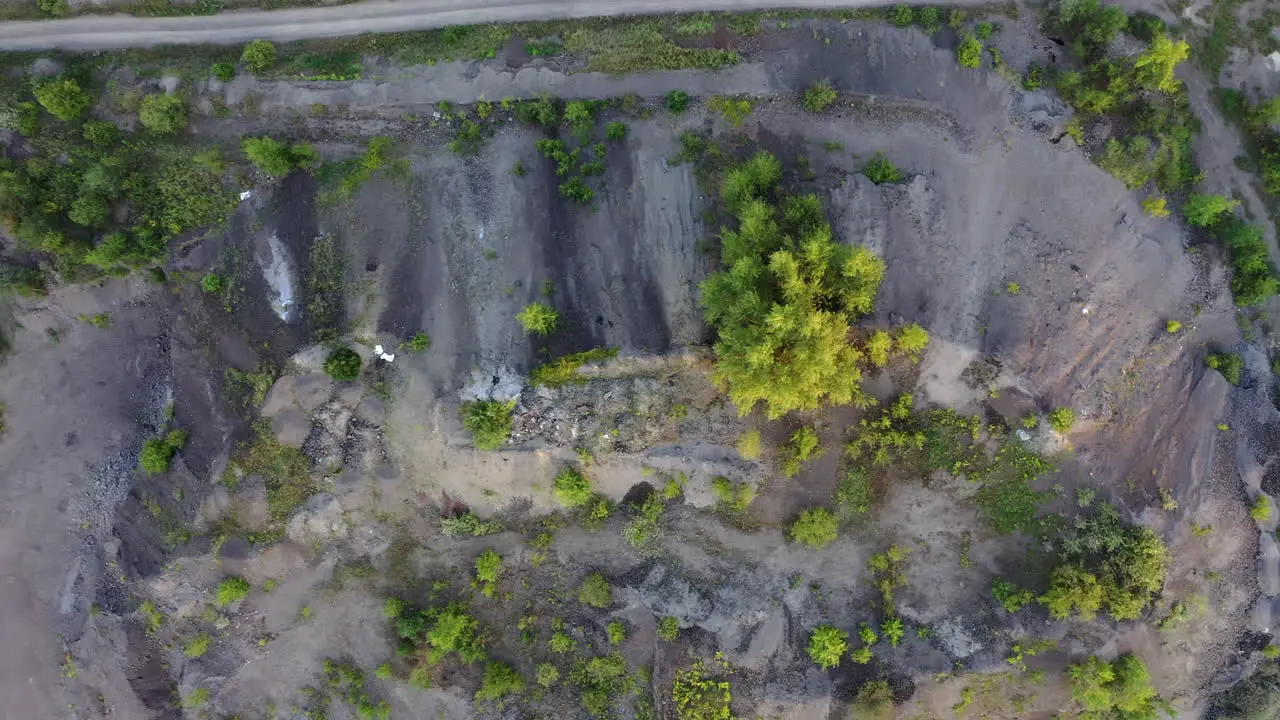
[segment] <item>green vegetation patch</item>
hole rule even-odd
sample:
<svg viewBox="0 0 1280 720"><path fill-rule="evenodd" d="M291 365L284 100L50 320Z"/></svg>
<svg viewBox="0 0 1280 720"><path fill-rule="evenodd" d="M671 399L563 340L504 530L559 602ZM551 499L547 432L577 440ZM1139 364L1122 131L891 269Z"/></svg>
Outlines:
<svg viewBox="0 0 1280 720"><path fill-rule="evenodd" d="M184 430L176 429L169 432L162 438L151 438L145 441L142 448L139 463L140 468L147 474L159 474L167 471L172 459L186 442L187 434Z"/></svg>
<svg viewBox="0 0 1280 720"><path fill-rule="evenodd" d="M314 493L314 488L310 475L310 462L301 450L284 445L278 441L268 425L259 425L255 440L240 452L232 463L246 475L261 475L264 479L267 495L268 512L273 520L282 520Z"/></svg>
<svg viewBox="0 0 1280 720"><path fill-rule="evenodd" d="M515 407L515 401L483 400L463 402L460 409L464 428L471 432L476 448L482 450L495 450L505 445L510 435L512 426L512 413Z"/></svg>
<svg viewBox="0 0 1280 720"><path fill-rule="evenodd" d="M618 352L617 348L596 348L564 356L535 368L529 376L533 384L549 387L558 387L569 384L585 382L586 378L578 373L579 368L588 364L606 362L616 357Z"/></svg>
<svg viewBox="0 0 1280 720"><path fill-rule="evenodd" d="M1113 620L1129 620L1138 618L1153 596L1163 588L1168 562L1167 550L1161 537L1147 527L1123 524L1115 507L1104 503L1095 516L1078 518L1060 541L1061 564L1054 569L1050 581L1050 588L1040 600L1055 618L1069 617L1074 611L1087 621L1104 607Z"/></svg>

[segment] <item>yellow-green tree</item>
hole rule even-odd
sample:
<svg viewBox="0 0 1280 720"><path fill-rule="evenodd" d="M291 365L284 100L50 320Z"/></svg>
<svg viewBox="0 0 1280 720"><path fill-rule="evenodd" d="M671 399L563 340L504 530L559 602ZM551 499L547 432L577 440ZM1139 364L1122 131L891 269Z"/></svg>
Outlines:
<svg viewBox="0 0 1280 720"><path fill-rule="evenodd" d="M885 268L882 260L865 248L852 248L835 243L816 196L783 197L776 190L781 168L771 154L762 151L742 166L726 174L721 197L738 219L737 227L722 232L722 269L702 285L702 299L707 319L718 330L716 376L743 415L762 401L771 420L793 410L815 409L823 404L865 403L860 387L863 354L849 342L850 323L871 310Z"/></svg>
<svg viewBox="0 0 1280 720"><path fill-rule="evenodd" d="M1135 63L1135 79L1140 86L1148 89L1171 93L1178 89L1178 82L1174 76L1175 67L1188 58L1190 49L1188 43L1182 40L1172 41L1166 34L1161 33L1154 36L1148 50L1138 57Z"/></svg>

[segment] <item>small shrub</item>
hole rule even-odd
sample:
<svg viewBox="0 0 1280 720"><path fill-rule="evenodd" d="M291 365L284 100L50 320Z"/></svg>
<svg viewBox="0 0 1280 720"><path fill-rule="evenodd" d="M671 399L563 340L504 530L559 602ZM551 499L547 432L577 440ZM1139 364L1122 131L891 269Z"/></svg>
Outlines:
<svg viewBox="0 0 1280 720"><path fill-rule="evenodd" d="M665 98L664 105L668 111L674 114L678 114L682 113L687 109L689 101L689 95L685 92L681 90L675 90L668 93Z"/></svg>
<svg viewBox="0 0 1280 720"><path fill-rule="evenodd" d="M593 572L587 576L577 592L578 600L582 603L600 609L609 608L613 603L612 589L609 582L600 572Z"/></svg>
<svg viewBox="0 0 1280 720"><path fill-rule="evenodd" d="M745 432L739 437L736 444L736 448L739 453L744 459L753 460L757 460L761 457L762 451L762 440L761 433L757 430L752 429Z"/></svg>
<svg viewBox="0 0 1280 720"><path fill-rule="evenodd" d="M707 676L706 669L701 660L697 660L688 668L676 671L672 686L672 700L675 706L675 720L732 720L733 716L730 711L731 695L730 683L726 681L717 681Z"/></svg>
<svg viewBox="0 0 1280 720"><path fill-rule="evenodd" d="M211 637L206 633L199 633L191 638L184 644L183 651L185 656L192 659L196 659L205 655L211 642Z"/></svg>
<svg viewBox="0 0 1280 720"><path fill-rule="evenodd" d="M814 428L806 426L796 429L782 449L781 456L781 472L784 477L791 478L798 474L802 465L816 455L819 443L819 439Z"/></svg>
<svg viewBox="0 0 1280 720"><path fill-rule="evenodd" d="M927 7L921 9L915 13L915 20L925 34L932 35L939 31L942 26L941 13L939 9L934 7Z"/></svg>
<svg viewBox="0 0 1280 720"><path fill-rule="evenodd" d="M1165 329L1167 333L1174 334L1180 331L1182 327L1182 322L1175 320L1167 320Z"/></svg>
<svg viewBox="0 0 1280 720"><path fill-rule="evenodd" d="M219 606L226 606L241 600L247 596L251 589L250 582L238 576L232 576L221 581L217 587L215 595L215 604Z"/></svg>
<svg viewBox="0 0 1280 720"><path fill-rule="evenodd" d="M324 362L323 369L333 380L340 382L348 382L356 380L359 376L362 363L360 356L354 351L346 347L342 347L334 350L330 353Z"/></svg>
<svg viewBox="0 0 1280 720"><path fill-rule="evenodd" d="M1209 354L1206 360L1206 366L1219 371L1231 385L1239 385L1243 370L1243 361L1238 355L1226 353Z"/></svg>
<svg viewBox="0 0 1280 720"><path fill-rule="evenodd" d="M1273 660L1280 658L1280 646L1273 644L1268 644L1261 652L1266 659Z"/></svg>
<svg viewBox="0 0 1280 720"><path fill-rule="evenodd" d="M568 467L558 473L553 482L553 493L560 504L568 508L576 508L588 504L595 496L590 481L583 473L572 467Z"/></svg>
<svg viewBox="0 0 1280 720"><path fill-rule="evenodd" d="M896 648L905 634L904 628L901 619L896 617L891 617L883 621L881 627L881 632L892 647Z"/></svg>
<svg viewBox="0 0 1280 720"><path fill-rule="evenodd" d="M973 69L980 67L983 48L982 43L974 36L968 35L961 42L957 48L956 54L958 62L962 68Z"/></svg>
<svg viewBox="0 0 1280 720"><path fill-rule="evenodd" d="M802 512L790 529L789 534L791 540L805 545L814 549L822 549L838 538L838 520L832 513L824 508L814 508Z"/></svg>
<svg viewBox="0 0 1280 720"><path fill-rule="evenodd" d="M838 93L828 82L822 81L815 84L805 91L802 100L802 104L807 111L815 113L821 113L838 100Z"/></svg>
<svg viewBox="0 0 1280 720"><path fill-rule="evenodd" d="M833 497L833 501L836 507L836 513L842 521L848 522L862 519L870 512L873 499L873 489L867 472L858 466L849 470L838 486Z"/></svg>
<svg viewBox="0 0 1280 720"><path fill-rule="evenodd" d="M204 274L201 280L201 287L204 292L210 294L218 294L222 292L225 287L225 281L221 276L211 272Z"/></svg>
<svg viewBox="0 0 1280 720"><path fill-rule="evenodd" d="M908 5L904 4L900 4L893 7L889 12L889 19L892 24L898 27L905 28L911 26L914 21L914 13Z"/></svg>
<svg viewBox="0 0 1280 720"><path fill-rule="evenodd" d="M1155 218L1165 218L1170 215L1170 211L1167 206L1167 199L1161 196L1151 196L1142 201L1141 206L1144 213Z"/></svg>
<svg viewBox="0 0 1280 720"><path fill-rule="evenodd" d="M901 328L895 341L895 350L905 355L914 361L919 361L920 356L927 347L930 339L927 331L917 323L908 323ZM1016 295L1019 289L1016 283L1010 283L1009 292Z"/></svg>
<svg viewBox="0 0 1280 720"><path fill-rule="evenodd" d="M560 678L560 671L551 663L547 662L538 664L535 673L535 678L538 685L546 689L550 689L556 685Z"/></svg>
<svg viewBox="0 0 1280 720"><path fill-rule="evenodd" d="M825 670L839 665L842 656L848 649L848 633L832 626L819 626L811 634L808 650L809 657L820 667Z"/></svg>
<svg viewBox="0 0 1280 720"><path fill-rule="evenodd" d="M1265 522L1269 520L1272 514L1272 504L1268 495L1264 494L1259 495L1255 501L1251 506L1249 512L1251 518L1258 522Z"/></svg>
<svg viewBox="0 0 1280 720"><path fill-rule="evenodd" d="M431 340L427 333L420 331L413 336L405 343L405 347L412 353L420 353L425 351L430 348Z"/></svg>
<svg viewBox="0 0 1280 720"><path fill-rule="evenodd" d="M273 43L263 40L256 40L248 43L244 48L241 55L241 61L250 72L257 74L269 69L277 60L277 50Z"/></svg>
<svg viewBox="0 0 1280 720"><path fill-rule="evenodd" d="M496 400L466 402L462 405L463 423L465 428L472 432L474 442L477 448L483 450L494 450L505 444L510 433L512 424L511 415L515 405L514 400L505 403Z"/></svg>
<svg viewBox="0 0 1280 720"><path fill-rule="evenodd" d="M608 641L610 645L621 645L625 640L627 635L625 623L619 621L615 621L609 623L606 627L606 633Z"/></svg>
<svg viewBox="0 0 1280 720"><path fill-rule="evenodd" d="M994 27L991 22L981 21L976 24L975 29L975 35L978 40L984 41L991 37L994 31Z"/></svg>
<svg viewBox="0 0 1280 720"><path fill-rule="evenodd" d="M1015 613L1035 600L1035 594L1003 579L997 578L992 581L992 595L1008 613Z"/></svg>
<svg viewBox="0 0 1280 720"><path fill-rule="evenodd" d="M144 442L139 461L141 469L148 475L166 472L169 468L172 459L185 443L187 435L184 430L172 430L162 438L151 438Z"/></svg>
<svg viewBox="0 0 1280 720"><path fill-rule="evenodd" d="M611 141L618 142L624 140L627 135L628 129L624 123L615 121L607 124L605 131L606 138Z"/></svg>
<svg viewBox="0 0 1280 720"><path fill-rule="evenodd" d="M657 634L660 639L669 642L673 642L678 638L680 627L678 618L671 616L664 616L657 622Z"/></svg>
<svg viewBox="0 0 1280 720"><path fill-rule="evenodd" d="M187 124L187 109L185 101L179 95L165 94L152 94L143 98L139 111L139 122L147 129L159 135L174 135L183 130Z"/></svg>
<svg viewBox="0 0 1280 720"><path fill-rule="evenodd" d="M741 127L754 108L754 102L747 98L736 98L725 96L714 96L706 103L709 109L721 115L724 120L732 127L736 128Z"/></svg>
<svg viewBox="0 0 1280 720"><path fill-rule="evenodd" d="M1070 407L1059 407L1051 411L1047 416L1048 422L1051 428L1060 434L1064 434L1070 431L1075 421L1075 413Z"/></svg>
<svg viewBox="0 0 1280 720"><path fill-rule="evenodd" d="M879 152L862 167L862 174L876 184L901 182L905 177L901 170Z"/></svg>
<svg viewBox="0 0 1280 720"><path fill-rule="evenodd" d="M233 63L219 62L212 65L212 73L216 79L224 83L232 81L236 74L236 68Z"/></svg>
<svg viewBox="0 0 1280 720"><path fill-rule="evenodd" d="M548 335L555 330L559 323L560 319L559 313L544 303L536 302L526 306L515 316L527 332L542 335Z"/></svg>
<svg viewBox="0 0 1280 720"><path fill-rule="evenodd" d="M451 537L458 537L467 536L478 537L497 533L503 531L503 523L496 521L485 521L473 513L469 512L464 514L452 517L445 517L441 519L441 530L444 535Z"/></svg>
<svg viewBox="0 0 1280 720"><path fill-rule="evenodd" d="M571 652L576 645L573 639L568 634L561 631L558 631L553 633L549 640L549 647L553 653L564 654Z"/></svg>
<svg viewBox="0 0 1280 720"><path fill-rule="evenodd" d="M1159 697L1151 683L1147 668L1135 655L1126 654L1109 663L1096 656L1090 656L1085 662L1068 666L1067 673L1070 680L1072 696L1089 717L1142 718L1156 718L1163 714L1172 715L1172 708Z"/></svg>
<svg viewBox="0 0 1280 720"><path fill-rule="evenodd" d="M526 682L520 674L510 666L504 663L495 661L486 664L481 687L476 691L475 700L479 702L486 701L497 701L509 695L521 692L524 688Z"/></svg>
<svg viewBox="0 0 1280 720"><path fill-rule="evenodd" d="M858 689L852 708L853 712L852 717L862 720L884 720L894 718L892 689L886 680L878 680L868 682Z"/></svg>
<svg viewBox="0 0 1280 720"><path fill-rule="evenodd" d="M735 514L744 513L756 497L754 487L748 482L734 482L722 476L718 476L712 480L712 490L717 500L717 507L723 511Z"/></svg>
<svg viewBox="0 0 1280 720"><path fill-rule="evenodd" d="M475 565L476 582L480 585L482 594L492 598L496 591L497 585L503 570L501 556L492 549L487 549L476 558Z"/></svg>

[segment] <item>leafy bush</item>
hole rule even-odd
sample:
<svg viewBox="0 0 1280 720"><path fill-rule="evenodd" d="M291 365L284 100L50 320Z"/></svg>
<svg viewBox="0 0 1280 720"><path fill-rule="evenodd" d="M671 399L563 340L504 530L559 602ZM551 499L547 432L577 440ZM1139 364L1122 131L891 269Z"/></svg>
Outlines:
<svg viewBox="0 0 1280 720"><path fill-rule="evenodd" d="M1260 228L1244 222L1229 214L1225 219L1214 226L1214 236L1226 246L1232 263L1232 293L1238 305L1258 305L1277 293L1280 288L1280 281L1272 264Z"/></svg>
<svg viewBox="0 0 1280 720"><path fill-rule="evenodd" d="M56 79L38 85L34 90L34 95L37 101L52 115L60 120L67 122L77 119L91 104L91 97L73 79Z"/></svg>
<svg viewBox="0 0 1280 720"><path fill-rule="evenodd" d="M903 637L905 632L901 619L895 616L887 618L882 622L881 628L881 632L887 640L891 647L897 647Z"/></svg>
<svg viewBox="0 0 1280 720"><path fill-rule="evenodd" d="M584 365L591 363L601 363L616 357L618 348L593 348L593 349L563 356L534 369L530 375L531 381L536 385L551 387L557 387L572 383L579 383L585 381L584 377L578 374L578 369Z"/></svg>
<svg viewBox="0 0 1280 720"><path fill-rule="evenodd" d="M975 35L978 40L984 41L991 37L994 31L994 27L991 22L981 21L976 24L975 29Z"/></svg>
<svg viewBox="0 0 1280 720"><path fill-rule="evenodd" d="M1216 353L1206 356L1205 365L1220 372L1231 385L1239 385L1243 370L1243 361L1240 356L1229 353Z"/></svg>
<svg viewBox="0 0 1280 720"><path fill-rule="evenodd" d="M941 13L936 7L925 7L915 12L915 21L926 35L932 35L939 31L942 26Z"/></svg>
<svg viewBox="0 0 1280 720"><path fill-rule="evenodd" d="M555 476L553 483L553 492L558 502L565 507L574 508L586 505L596 496L589 480L584 474L572 467L567 467Z"/></svg>
<svg viewBox="0 0 1280 720"><path fill-rule="evenodd" d="M733 716L730 710L731 696L730 682L713 680L708 676L705 666L701 660L695 660L690 667L676 671L673 681L672 694L676 720L732 720Z"/></svg>
<svg viewBox="0 0 1280 720"><path fill-rule="evenodd" d="M476 558L475 565L476 582L480 585L482 594L492 598L496 591L496 587L503 570L501 556L492 549L487 549Z"/></svg>
<svg viewBox="0 0 1280 720"><path fill-rule="evenodd" d="M548 645L552 652L559 654L564 654L572 651L576 644L569 634L559 631L553 633L549 640Z"/></svg>
<svg viewBox="0 0 1280 720"><path fill-rule="evenodd" d="M577 595L579 602L596 608L603 609L610 607L613 603L612 589L608 580L600 572L592 572L585 579L578 590Z"/></svg>
<svg viewBox="0 0 1280 720"><path fill-rule="evenodd" d="M233 63L223 62L213 63L212 70L213 76L218 80L224 83L231 82L234 78L236 74L236 67Z"/></svg>
<svg viewBox="0 0 1280 720"><path fill-rule="evenodd" d="M768 202L780 178L781 166L773 156L763 151L725 176L720 195L738 219L738 228L722 232L723 271L713 274L702 286L702 301L708 321L718 330L716 377L743 415L764 401L769 419L775 419L792 410L815 409L824 402L839 404L865 400L860 388L859 353L848 342L849 324L855 317L870 312L885 264L869 250L835 243L816 196L781 199L776 207Z"/></svg>
<svg viewBox="0 0 1280 720"><path fill-rule="evenodd" d="M992 595L1008 613L1015 613L1035 600L1035 595L1031 591L1023 589L1014 584L1000 578L995 578L992 583Z"/></svg>
<svg viewBox="0 0 1280 720"><path fill-rule="evenodd" d="M750 460L757 460L761 457L762 451L762 439L759 430L752 429L744 432L738 439L736 445L736 449L743 458Z"/></svg>
<svg viewBox="0 0 1280 720"><path fill-rule="evenodd" d="M1070 431L1075 421L1075 414L1072 408L1066 407L1059 407L1051 411L1047 417L1050 427L1058 433L1064 434Z"/></svg>
<svg viewBox="0 0 1280 720"><path fill-rule="evenodd" d="M164 135L170 135L177 134L187 126L187 110L185 102L179 95L163 94L150 94L143 98L139 111L139 121L147 129L157 134Z"/></svg>
<svg viewBox="0 0 1280 720"><path fill-rule="evenodd" d="M737 128L741 126L754 109L754 101L748 98L737 98L725 96L714 96L707 103L708 109L721 115L724 120L732 127Z"/></svg>
<svg viewBox="0 0 1280 720"><path fill-rule="evenodd" d="M820 667L825 670L839 665L842 656L848 649L848 633L832 626L823 625L817 628L811 633L808 651L810 658Z"/></svg>
<svg viewBox="0 0 1280 720"><path fill-rule="evenodd" d="M789 530L790 539L814 549L822 549L838 538L838 520L832 513L824 508L813 508L802 512Z"/></svg>
<svg viewBox="0 0 1280 720"><path fill-rule="evenodd" d="M671 616L664 616L657 622L657 634L660 639L669 642L673 642L678 638L680 628L678 618Z"/></svg>
<svg viewBox="0 0 1280 720"><path fill-rule="evenodd" d="M1133 654L1123 654L1110 663L1091 655L1085 662L1068 666L1067 672L1071 683L1072 696L1085 712L1092 717L1136 718L1159 718L1162 712L1172 715L1172 708L1160 698L1152 684L1144 663Z"/></svg>
<svg viewBox="0 0 1280 720"><path fill-rule="evenodd" d="M1258 522L1265 522L1269 520L1272 514L1272 504L1268 495L1264 493L1259 495L1255 502L1251 505L1249 513L1252 519Z"/></svg>
<svg viewBox="0 0 1280 720"><path fill-rule="evenodd" d="M667 110L675 114L683 113L687 108L689 101L689 95L685 92L681 90L674 90L667 94L664 101L664 105Z"/></svg>
<svg viewBox="0 0 1280 720"><path fill-rule="evenodd" d="M721 476L716 476L712 482L712 490L717 500L717 508L723 511L734 514L744 513L755 498L754 486L746 482L735 482Z"/></svg>
<svg viewBox="0 0 1280 720"><path fill-rule="evenodd" d="M225 282L221 275L210 272L204 275L201 280L201 288L205 293L214 294L218 294L222 292L225 287Z"/></svg>
<svg viewBox="0 0 1280 720"><path fill-rule="evenodd" d="M547 335L554 331L558 325L560 318L559 313L547 305L540 302L536 302L526 306L515 316L527 332L543 335Z"/></svg>
<svg viewBox="0 0 1280 720"><path fill-rule="evenodd" d="M1167 199L1161 196L1151 196L1144 199L1141 203L1141 207L1144 213L1155 218L1164 218L1170 216L1170 211L1167 206Z"/></svg>
<svg viewBox="0 0 1280 720"><path fill-rule="evenodd" d="M347 347L341 347L332 351L324 361L323 369L330 377L339 382L347 382L356 380L359 376L362 363L360 356L354 351Z"/></svg>
<svg viewBox="0 0 1280 720"><path fill-rule="evenodd" d="M1182 212L1187 222L1191 225L1198 227L1207 227L1215 224L1223 214L1227 213L1239 205L1239 201L1231 200L1221 195L1192 193L1183 205Z"/></svg>
<svg viewBox="0 0 1280 720"><path fill-rule="evenodd" d="M606 635L610 645L621 645L625 640L627 635L625 623L619 621L615 621L609 623L606 627Z"/></svg>
<svg viewBox="0 0 1280 720"><path fill-rule="evenodd" d="M815 84L805 91L802 100L802 104L807 111L817 113L824 111L838 100L838 93L828 82L822 81Z"/></svg>
<svg viewBox="0 0 1280 720"><path fill-rule="evenodd" d="M893 7L889 12L889 19L891 23L899 27L906 28L913 24L914 20L914 13L908 5L904 4L900 4Z"/></svg>
<svg viewBox="0 0 1280 720"><path fill-rule="evenodd" d="M957 48L956 53L958 63L962 68L973 69L978 68L981 63L983 48L982 43L975 37L971 35L966 35Z"/></svg>
<svg viewBox="0 0 1280 720"><path fill-rule="evenodd" d="M441 518L441 530L444 535L451 537L469 536L478 537L497 533L503 530L502 522L483 520L473 513L468 512L464 514L452 517Z"/></svg>
<svg viewBox="0 0 1280 720"><path fill-rule="evenodd" d="M538 665L535 672L535 679L538 685L546 689L550 689L556 685L560 678L560 671L551 663L545 662Z"/></svg>
<svg viewBox="0 0 1280 720"><path fill-rule="evenodd" d="M616 142L622 141L627 136L627 127L624 123L615 121L607 124L605 130L605 135L608 140Z"/></svg>
<svg viewBox="0 0 1280 720"><path fill-rule="evenodd" d="M917 323L908 323L901 328L895 342L895 347L898 352L906 355L914 361L918 361L922 353L927 347L930 339L927 331Z"/></svg>
<svg viewBox="0 0 1280 720"><path fill-rule="evenodd" d="M881 680L868 682L858 689L852 708L854 717L860 720L891 720L894 716L892 690L887 681Z"/></svg>
<svg viewBox="0 0 1280 720"><path fill-rule="evenodd" d="M241 56L241 63L251 72L257 74L269 69L277 60L277 50L273 43L263 40L256 40L248 43L243 49Z"/></svg>
<svg viewBox="0 0 1280 720"><path fill-rule="evenodd" d="M148 475L166 472L172 459L185 443L188 434L182 430L172 430L162 438L150 438L144 442L140 456L140 468Z"/></svg>
<svg viewBox="0 0 1280 720"><path fill-rule="evenodd" d="M461 660L469 664L482 660L485 656L482 645L478 622L458 606L452 606L442 612L436 613L431 627L426 633L427 651L426 656L429 663L439 662L449 653L456 652ZM402 627L404 617L397 624L397 631L403 638L408 630L411 634L407 639L416 640L420 634L420 630L416 632L419 623L410 623Z"/></svg>
<svg viewBox="0 0 1280 720"><path fill-rule="evenodd" d="M231 576L222 580L217 587L215 595L215 604L219 606L226 606L241 600L247 596L251 589L250 582L238 576Z"/></svg>
<svg viewBox="0 0 1280 720"><path fill-rule="evenodd" d="M784 477L791 478L797 474L803 464L816 455L819 443L819 439L814 428L805 426L794 431L781 451L781 472Z"/></svg>
<svg viewBox="0 0 1280 720"><path fill-rule="evenodd" d="M512 415L515 405L515 400L504 402L497 400L476 400L462 403L460 409L464 428L471 432L476 448L482 450L496 450L506 443L511 431L512 423Z"/></svg>
<svg viewBox="0 0 1280 720"><path fill-rule="evenodd" d="M876 184L893 183L902 181L905 177L901 170L881 153L877 152L862 168L862 174Z"/></svg>
<svg viewBox="0 0 1280 720"><path fill-rule="evenodd" d="M315 165L319 159L315 149L308 145L290 145L265 136L261 138L244 138L241 145L246 157L260 170L270 177L281 177L288 174L296 168L306 169Z"/></svg>
<svg viewBox="0 0 1280 720"><path fill-rule="evenodd" d="M183 651L185 656L192 659L196 659L205 655L211 642L211 637L206 633L199 633L191 638L184 644Z"/></svg>
<svg viewBox="0 0 1280 720"><path fill-rule="evenodd" d="M475 694L475 700L479 702L500 700L509 695L521 692L525 686L525 681L519 673L510 666L505 663L494 661L486 664L481 686Z"/></svg>

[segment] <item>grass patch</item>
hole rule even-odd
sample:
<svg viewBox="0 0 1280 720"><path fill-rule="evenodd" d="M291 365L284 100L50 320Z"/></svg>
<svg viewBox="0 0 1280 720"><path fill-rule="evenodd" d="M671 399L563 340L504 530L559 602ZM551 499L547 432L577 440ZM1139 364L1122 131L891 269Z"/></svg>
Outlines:
<svg viewBox="0 0 1280 720"><path fill-rule="evenodd" d="M569 384L586 382L586 378L578 373L579 368L589 363L603 363L616 357L618 350L614 348L597 348L567 355L535 368L529 377L534 384L549 387L558 387Z"/></svg>
<svg viewBox="0 0 1280 720"><path fill-rule="evenodd" d="M257 436L253 443L242 449L240 454L232 463L246 475L259 475L264 478L269 514L273 520L281 521L315 492L310 475L310 462L299 449L286 446L278 441L266 423L257 426Z"/></svg>

